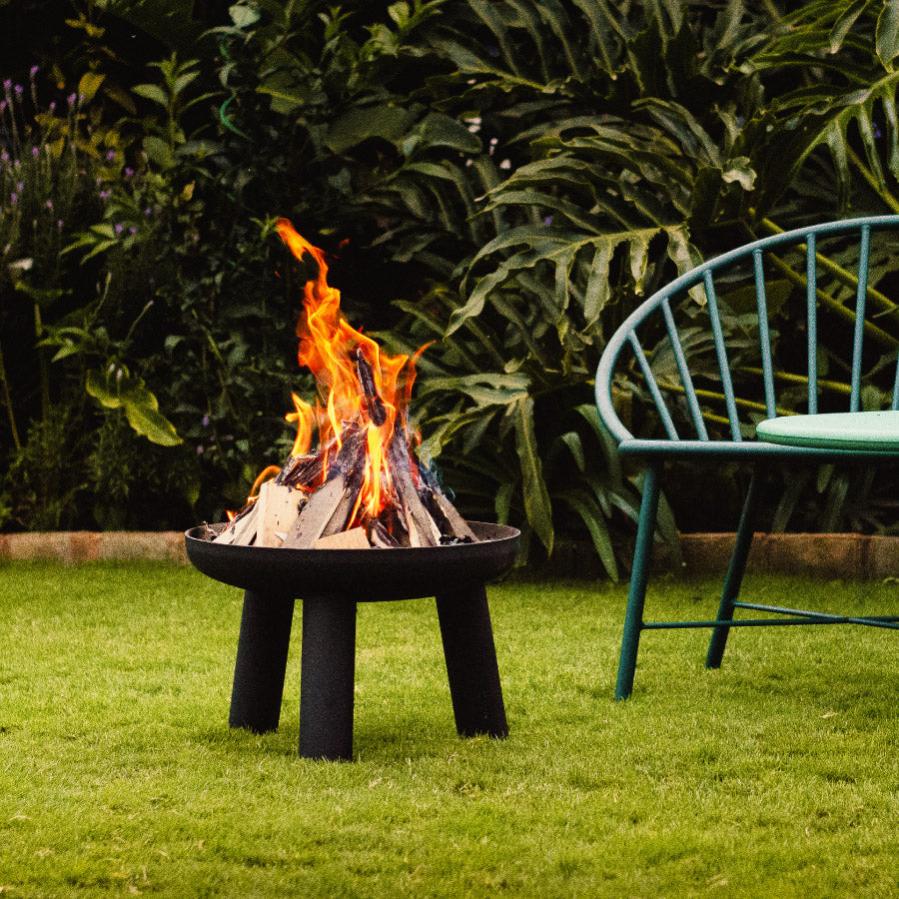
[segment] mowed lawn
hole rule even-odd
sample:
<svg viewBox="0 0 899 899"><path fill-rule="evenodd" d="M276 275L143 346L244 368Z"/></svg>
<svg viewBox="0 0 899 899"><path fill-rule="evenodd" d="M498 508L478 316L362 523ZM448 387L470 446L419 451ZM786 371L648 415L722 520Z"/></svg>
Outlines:
<svg viewBox="0 0 899 899"><path fill-rule="evenodd" d="M491 606L511 734L504 742L456 737L432 600L359 606L355 763L318 763L297 758L300 615L297 611L280 732L262 737L227 729L227 714L242 595L184 568L161 565L89 565L11 564L0 569L0 892L5 897L157 893L176 896L822 896L897 896L899 885L899 636L895 631L829 626L735 631L721 671L703 670L706 631L645 634L635 692L627 704L611 700L626 589L602 583L511 581L491 588ZM822 608L891 613L899 607L897 585L749 578L752 599L808 605L823 594ZM651 616L711 617L716 607L715 584L661 579L651 593Z"/></svg>

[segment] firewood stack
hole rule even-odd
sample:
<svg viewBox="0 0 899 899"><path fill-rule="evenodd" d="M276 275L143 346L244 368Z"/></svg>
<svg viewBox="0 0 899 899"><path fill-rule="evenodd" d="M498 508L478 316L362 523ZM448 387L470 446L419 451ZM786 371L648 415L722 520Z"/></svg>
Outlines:
<svg viewBox="0 0 899 899"><path fill-rule="evenodd" d="M278 548L342 548L351 549L435 546L474 542L478 539L429 472L411 452L405 405L395 390L386 404L378 389L379 380L369 359L382 360L383 354L362 351L373 343L339 317L339 293L327 285L325 259L282 219L278 231L298 257L311 250L319 263L319 278L306 284L305 316L300 325L300 361L311 366L321 386L334 391L335 371L343 377L341 397L347 395L347 377L354 380L355 403L342 402L341 412L350 417L320 429L318 450L293 453L273 478L264 482L240 513L213 539L224 544ZM310 341L321 340L324 333L332 359L336 350L344 355L324 377L309 360L323 358L322 347L309 347ZM380 372L380 383L394 382L406 359L386 357L386 364L394 365L392 380ZM376 502L372 500L371 478L379 478ZM378 446L380 462L371 460L372 444ZM323 329L320 319L327 313L333 318ZM331 396L328 411L336 406ZM319 315L313 326L310 318Z"/></svg>

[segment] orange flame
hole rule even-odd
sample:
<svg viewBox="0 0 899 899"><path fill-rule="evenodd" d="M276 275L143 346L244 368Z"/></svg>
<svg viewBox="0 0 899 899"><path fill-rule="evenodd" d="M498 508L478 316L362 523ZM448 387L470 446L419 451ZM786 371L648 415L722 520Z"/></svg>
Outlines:
<svg viewBox="0 0 899 899"><path fill-rule="evenodd" d="M296 395L292 395L295 411L286 416L288 421L296 422L297 430L292 456L309 452L316 423L319 449L323 450L333 441L338 449L342 446L344 429L348 423L355 422L365 427L365 462L359 499L350 521L350 526L362 517L376 518L389 502L392 486L388 449L396 427L406 427L406 409L415 377L415 363L426 347L419 349L411 359L404 355L392 356L382 352L378 344L348 323L340 312L340 291L327 283L328 267L324 252L310 243L296 231L287 219L281 218L276 223L276 232L298 260L310 255L318 267L317 276L304 285L304 308L297 326L299 340L298 359L301 366L308 367L315 376L323 409L317 410ZM369 405L372 401L360 379L357 351L370 367L374 395L378 403L377 415Z"/></svg>

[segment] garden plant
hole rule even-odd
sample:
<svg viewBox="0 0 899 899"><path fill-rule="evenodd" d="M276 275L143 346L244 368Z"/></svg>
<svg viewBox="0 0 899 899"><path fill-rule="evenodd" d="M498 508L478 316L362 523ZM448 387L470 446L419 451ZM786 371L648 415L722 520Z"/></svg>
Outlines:
<svg viewBox="0 0 899 899"><path fill-rule="evenodd" d="M619 466L591 407L592 374L607 336L640 299L705 256L779 229L842 215L898 210L896 103L897 14L892 3L778 3L440 2L329 5L321 2L197 4L191 19L163 0L73 3L62 13L34 0L34 10L54 20L57 37L30 34L30 57L10 67L3 114L3 254L0 317L2 440L7 470L0 511L7 528L180 527L238 506L261 461L279 458L289 446L289 391L305 377L294 364L292 342L301 278L272 236L275 216L287 214L329 252L351 321L379 333L395 351L436 340L421 361L416 407L425 455L468 513L524 525L534 547L550 553L557 535L589 538L613 578L638 505L633 472ZM897 519L884 479L827 468L790 482L776 510L776 526L890 530ZM851 328L852 249L827 259L822 301L833 311L835 325L822 341L821 381L837 397L849 388L840 362L840 328ZM698 520L689 498L696 473L686 469L662 502L661 533L672 541L675 528L733 527L740 473L727 465L717 473L717 520ZM890 258L875 259L869 329L883 357L865 372L865 408L884 405L883 371L897 350ZM739 297L723 310L726 330L741 328ZM774 325L784 340L800 339L786 311ZM620 399L640 415L645 398L625 388ZM785 270L781 293L803 289Z"/></svg>

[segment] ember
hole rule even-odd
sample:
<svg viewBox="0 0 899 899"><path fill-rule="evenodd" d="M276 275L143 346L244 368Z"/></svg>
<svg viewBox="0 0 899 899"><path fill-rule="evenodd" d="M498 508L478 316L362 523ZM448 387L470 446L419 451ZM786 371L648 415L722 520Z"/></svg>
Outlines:
<svg viewBox="0 0 899 899"><path fill-rule="evenodd" d="M352 327L340 313L340 292L327 283L328 268L323 251L307 242L286 219L278 220L277 233L299 261L307 254L318 264L318 275L305 284L303 309L297 329L299 340L298 361L313 372L318 386L319 399L314 405L293 394L294 411L286 419L296 423L296 436L291 455L281 467L268 466L256 480L246 506L215 539L224 544L295 548L367 548L415 547L474 542L477 537L411 450L413 441L408 422L408 407L415 376L415 364L425 346L410 357L384 354L376 342ZM311 449L317 431L317 447Z"/></svg>

